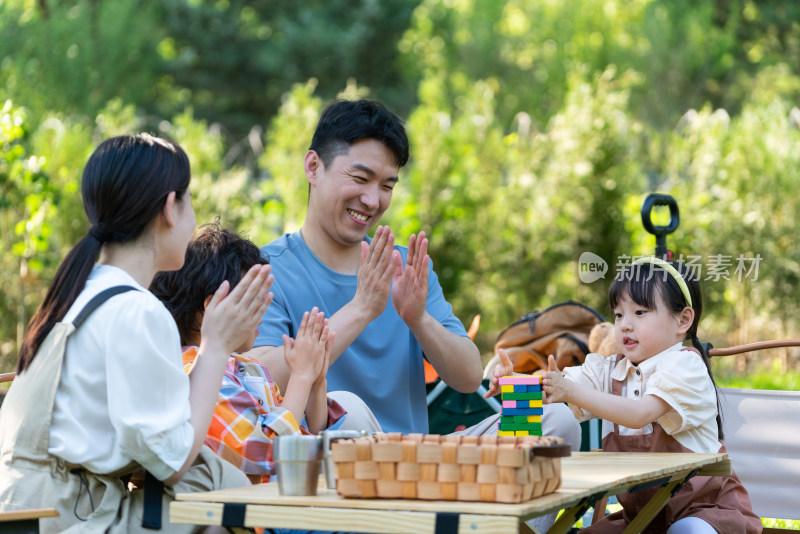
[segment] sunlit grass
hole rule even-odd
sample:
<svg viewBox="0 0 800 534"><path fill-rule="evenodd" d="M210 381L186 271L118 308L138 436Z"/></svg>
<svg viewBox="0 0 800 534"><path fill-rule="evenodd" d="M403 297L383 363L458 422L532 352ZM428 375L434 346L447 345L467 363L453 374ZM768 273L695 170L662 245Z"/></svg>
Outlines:
<svg viewBox="0 0 800 534"><path fill-rule="evenodd" d="M778 528L794 530L800 531L800 520L790 520L778 519L762 518L762 525L765 527Z"/></svg>
<svg viewBox="0 0 800 534"><path fill-rule="evenodd" d="M756 369L746 374L734 374L730 368L715 365L715 379L718 386L748 389L777 390L783 390L796 391L800 390L800 370L782 370L779 359L773 359Z"/></svg>

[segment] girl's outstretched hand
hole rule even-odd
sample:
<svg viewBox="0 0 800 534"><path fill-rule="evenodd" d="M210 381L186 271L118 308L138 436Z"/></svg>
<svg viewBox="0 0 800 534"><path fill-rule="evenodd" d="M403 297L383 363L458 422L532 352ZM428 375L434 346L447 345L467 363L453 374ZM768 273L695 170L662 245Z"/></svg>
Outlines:
<svg viewBox="0 0 800 534"><path fill-rule="evenodd" d="M211 348L221 350L227 356L250 338L260 323L262 317L273 297L269 290L274 280L270 265L254 265L231 292L229 281L224 281L214 294L205 309L201 326L201 343Z"/></svg>
<svg viewBox="0 0 800 534"><path fill-rule="evenodd" d="M318 382L321 376L323 380L326 375L332 337L329 330L328 320L324 316L324 312L319 312L315 306L310 312L305 312L295 338L293 339L286 335L283 336L285 360L292 376L306 380L311 384Z"/></svg>
<svg viewBox="0 0 800 534"><path fill-rule="evenodd" d="M544 400L546 403L565 402L569 402L569 386L567 381L557 367L554 356L550 355L548 358L548 371L544 372L542 376L542 388L544 395Z"/></svg>
<svg viewBox="0 0 800 534"><path fill-rule="evenodd" d="M490 389L484 394L484 398L489 398L500 393L500 387L498 383L499 378L503 376L513 375L513 365L507 353L503 348L498 349L498 354L500 358L500 364L495 367L494 373L490 380Z"/></svg>

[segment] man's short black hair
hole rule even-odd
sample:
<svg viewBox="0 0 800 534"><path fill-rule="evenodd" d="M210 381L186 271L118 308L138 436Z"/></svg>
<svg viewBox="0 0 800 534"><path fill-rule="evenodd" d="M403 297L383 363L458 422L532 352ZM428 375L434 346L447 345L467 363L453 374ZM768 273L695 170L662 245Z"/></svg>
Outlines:
<svg viewBox="0 0 800 534"><path fill-rule="evenodd" d="M351 145L362 139L371 138L381 142L393 152L398 167L402 167L407 163L409 155L409 143L402 120L382 104L373 100L362 99L357 101L337 100L329 104L322 112L309 149L317 153L326 167L339 155L347 153Z"/></svg>
<svg viewBox="0 0 800 534"><path fill-rule="evenodd" d="M156 273L149 290L161 300L175 319L183 345L188 345L199 336L198 312L204 311L204 302L207 297L214 294L224 280L229 280L231 291L253 265L269 263L255 244L230 230L220 228L218 220L199 228L188 246L183 267L177 271L168 271Z"/></svg>

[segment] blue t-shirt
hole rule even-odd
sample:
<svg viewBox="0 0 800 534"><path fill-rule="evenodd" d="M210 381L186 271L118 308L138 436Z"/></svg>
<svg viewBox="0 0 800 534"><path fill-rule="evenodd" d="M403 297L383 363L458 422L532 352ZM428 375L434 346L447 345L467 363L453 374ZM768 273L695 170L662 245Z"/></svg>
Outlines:
<svg viewBox="0 0 800 534"><path fill-rule="evenodd" d="M369 406L385 432L429 433L422 349L393 306L390 297L382 314L371 322L330 367L327 376L329 391L343 390L355 393ZM282 346L282 333L294 337L304 313L316 306L329 317L351 301L356 292L357 276L338 273L321 262L308 247L299 231L281 237L261 249L263 255L269 259L275 279L271 289L275 298L263 316L255 346ZM450 331L466 337L467 332L444 297L431 263L426 311ZM405 263L407 247L395 245L394 249L399 250Z"/></svg>

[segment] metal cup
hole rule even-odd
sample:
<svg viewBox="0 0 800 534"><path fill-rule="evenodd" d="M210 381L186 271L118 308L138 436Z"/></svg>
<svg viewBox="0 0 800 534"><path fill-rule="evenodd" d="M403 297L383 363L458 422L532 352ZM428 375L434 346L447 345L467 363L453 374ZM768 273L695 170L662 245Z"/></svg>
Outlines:
<svg viewBox="0 0 800 534"><path fill-rule="evenodd" d="M341 439L353 439L367 435L366 431L358 430L325 430L320 433L323 441L323 463L326 485L328 489L336 489L336 484L335 467L332 458L330 446L332 442Z"/></svg>
<svg viewBox="0 0 800 534"><path fill-rule="evenodd" d="M284 435L275 437L273 456L276 466L279 494L284 495L316 495L322 455L322 440L321 436L303 435Z"/></svg>

